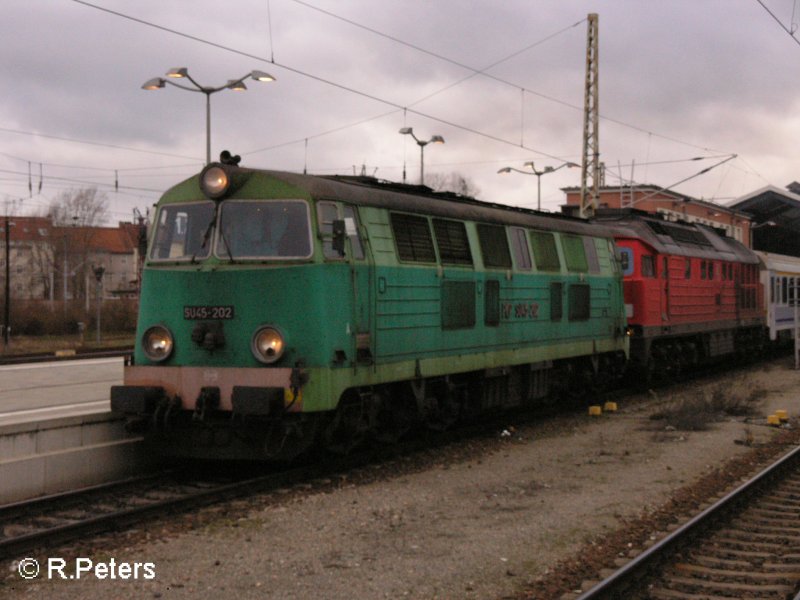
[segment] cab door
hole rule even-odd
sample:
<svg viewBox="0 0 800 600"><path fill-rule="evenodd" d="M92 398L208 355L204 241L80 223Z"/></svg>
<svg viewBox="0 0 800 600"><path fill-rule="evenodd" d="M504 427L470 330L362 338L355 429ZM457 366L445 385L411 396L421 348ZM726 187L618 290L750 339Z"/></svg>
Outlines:
<svg viewBox="0 0 800 600"><path fill-rule="evenodd" d="M363 365L371 365L373 361L374 336L372 330L372 319L374 264L366 239L365 231L358 216L358 212L353 205L329 201L322 201L317 204L320 234L323 244L323 253L326 262L341 264L347 274L347 290L349 313L346 327L352 341L347 362Z"/></svg>

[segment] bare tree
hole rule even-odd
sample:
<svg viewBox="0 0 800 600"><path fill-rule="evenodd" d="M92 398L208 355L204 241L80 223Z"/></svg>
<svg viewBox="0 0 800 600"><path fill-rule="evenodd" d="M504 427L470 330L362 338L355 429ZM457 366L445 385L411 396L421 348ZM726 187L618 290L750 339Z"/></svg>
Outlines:
<svg viewBox="0 0 800 600"><path fill-rule="evenodd" d="M96 233L95 227L101 226L108 218L108 199L105 193L92 187L63 191L51 201L48 212L52 225L52 242L53 246L51 272L55 272L56 290L62 290L61 296L71 295L73 299L86 298L86 282L92 278L90 258L93 237Z"/></svg>
<svg viewBox="0 0 800 600"><path fill-rule="evenodd" d="M452 192L463 196L476 197L480 194L480 190L474 182L457 172L449 173L431 173L426 175L426 185L435 191L440 192Z"/></svg>
<svg viewBox="0 0 800 600"><path fill-rule="evenodd" d="M69 226L90 227L102 225L108 219L108 199L105 193L99 191L95 187L63 191L51 201L48 214L54 226L60 227Z"/></svg>

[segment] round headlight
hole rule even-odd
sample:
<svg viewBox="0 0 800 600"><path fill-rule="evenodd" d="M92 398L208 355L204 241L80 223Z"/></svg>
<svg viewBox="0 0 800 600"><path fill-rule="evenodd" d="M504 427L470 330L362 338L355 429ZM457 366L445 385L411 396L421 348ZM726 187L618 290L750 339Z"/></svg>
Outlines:
<svg viewBox="0 0 800 600"><path fill-rule="evenodd" d="M165 327L159 325L151 327L146 330L142 338L142 347L145 354L149 359L155 362L160 362L167 359L172 352L174 346L173 337L170 331Z"/></svg>
<svg viewBox="0 0 800 600"><path fill-rule="evenodd" d="M252 345L252 352L256 359L263 363L268 364L277 361L283 353L285 346L283 336L275 329L271 327L263 327L256 332L253 338Z"/></svg>
<svg viewBox="0 0 800 600"><path fill-rule="evenodd" d="M217 164L207 166L201 174L200 181L200 186L203 194L213 199L217 199L223 197L229 190L231 181L229 175L222 166Z"/></svg>

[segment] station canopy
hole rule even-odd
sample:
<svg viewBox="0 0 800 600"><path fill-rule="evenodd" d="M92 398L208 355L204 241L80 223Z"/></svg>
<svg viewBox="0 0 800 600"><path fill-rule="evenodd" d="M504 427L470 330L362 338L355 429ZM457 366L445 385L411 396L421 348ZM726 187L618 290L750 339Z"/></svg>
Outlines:
<svg viewBox="0 0 800 600"><path fill-rule="evenodd" d="M769 186L759 189L736 200L728 207L751 214L752 218L751 232L752 238L752 246L755 250L800 257L800 183L794 182L785 189Z"/></svg>

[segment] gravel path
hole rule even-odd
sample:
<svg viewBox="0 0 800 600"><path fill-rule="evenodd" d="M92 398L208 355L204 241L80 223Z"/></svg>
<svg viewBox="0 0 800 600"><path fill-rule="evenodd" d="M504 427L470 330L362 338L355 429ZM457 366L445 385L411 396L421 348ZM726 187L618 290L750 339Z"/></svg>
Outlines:
<svg viewBox="0 0 800 600"><path fill-rule="evenodd" d="M668 430L648 416L665 401L643 398L626 400L619 412L594 419L583 415L558 417L502 433L469 449L427 458L426 468L411 468L401 461L348 481L332 484L326 492L284 494L281 500L253 501L206 510L202 524L192 529L181 523L100 542L102 549L87 555L95 563L153 563L156 579L124 579L98 578L89 572L73 580L48 579L45 572L36 580L22 580L11 563L0 587L0 597L9 600L21 598L259 598L344 600L382 598L498 598L522 596L557 563L575 555L590 541L616 530L645 511L654 511L681 489L775 436L778 430L764 426L759 419L728 418L705 431L685 432ZM800 373L790 368L789 360L783 359L773 367L755 366L728 386L732 389L766 388L765 412L781 408L800 414ZM680 393L691 394L704 384L693 384ZM45 566L47 556L35 556Z"/></svg>

